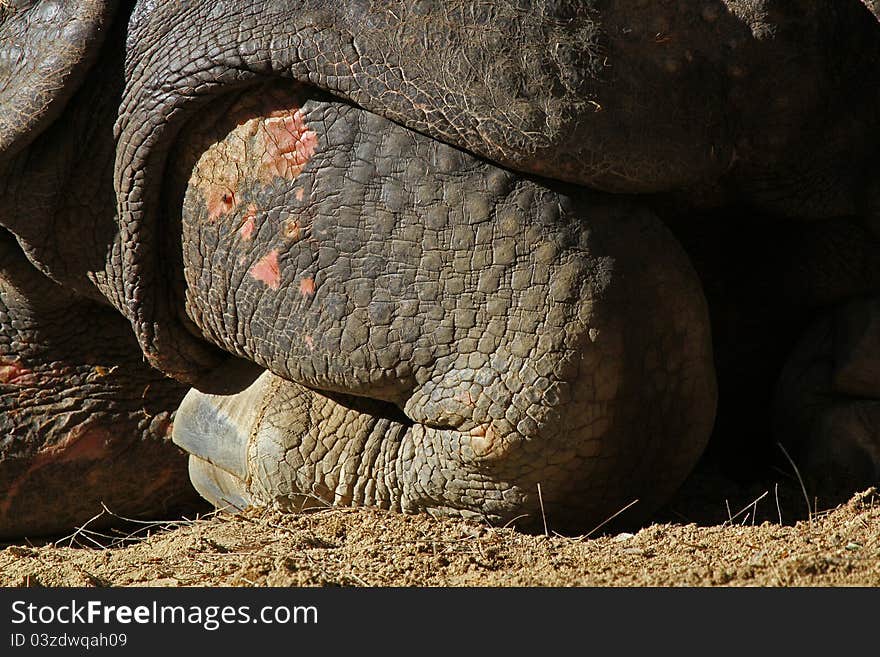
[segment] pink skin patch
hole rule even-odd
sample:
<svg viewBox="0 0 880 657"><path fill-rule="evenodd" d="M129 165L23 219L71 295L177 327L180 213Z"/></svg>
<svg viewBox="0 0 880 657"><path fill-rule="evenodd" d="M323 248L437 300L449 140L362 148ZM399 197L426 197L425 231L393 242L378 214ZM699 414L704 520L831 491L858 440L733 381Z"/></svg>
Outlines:
<svg viewBox="0 0 880 657"><path fill-rule="evenodd" d="M255 183L269 185L279 178L294 181L314 154L318 145L318 135L306 125L304 112L294 104L286 108L242 120L227 137L213 144L202 154L190 179L191 184L202 192L208 219L212 222L233 213L250 187ZM304 197L304 190L300 188L293 193L299 201ZM243 106L236 111L246 114L256 110Z"/></svg>
<svg viewBox="0 0 880 657"><path fill-rule="evenodd" d="M247 241L251 240L255 229L255 220L257 212L256 206L250 203L244 218L244 222L239 230L239 234L242 240Z"/></svg>
<svg viewBox="0 0 880 657"><path fill-rule="evenodd" d="M315 282L313 278L310 277L301 279L299 287L300 294L305 298L314 296L316 287Z"/></svg>
<svg viewBox="0 0 880 657"><path fill-rule="evenodd" d="M27 470L10 483L7 489L6 496L0 503L0 517L7 517L11 510L11 506L20 491L28 482L31 476L37 471L49 464L58 463L93 462L106 458L111 437L103 428L86 426L77 427L70 431L63 440L39 450Z"/></svg>
<svg viewBox="0 0 880 657"><path fill-rule="evenodd" d="M16 383L20 379L29 375L33 373L26 368L17 360L8 361L0 358L0 383L5 384Z"/></svg>
<svg viewBox="0 0 880 657"><path fill-rule="evenodd" d="M273 249L252 266L249 273L252 278L265 284L271 289L276 290L280 288L280 270L278 262L278 251Z"/></svg>
<svg viewBox="0 0 880 657"><path fill-rule="evenodd" d="M97 460L105 456L110 439L109 433L99 428L91 428L84 430L75 430L70 433L67 440L55 447L54 451L58 454L57 462L68 462Z"/></svg>
<svg viewBox="0 0 880 657"><path fill-rule="evenodd" d="M255 228L255 223L253 218L246 218L244 223L240 229L240 235L241 239L247 241L251 239Z"/></svg>
<svg viewBox="0 0 880 657"><path fill-rule="evenodd" d="M210 188L205 204L208 211L208 217L209 221L213 221L231 212L236 207L236 199L234 191L227 189Z"/></svg>
<svg viewBox="0 0 880 657"><path fill-rule="evenodd" d="M307 335L305 336L304 336L303 340L309 350L312 351L314 350L314 341L312 337L313 336Z"/></svg>
<svg viewBox="0 0 880 657"><path fill-rule="evenodd" d="M266 133L265 148L261 162L261 168L268 177L279 177L294 180L315 152L318 143L317 134L306 125L302 110L298 108L294 111L284 110L274 112L262 122Z"/></svg>
<svg viewBox="0 0 880 657"><path fill-rule="evenodd" d="M304 197L304 189L300 187L300 188L297 189L295 193L295 197L297 201L302 201Z"/></svg>

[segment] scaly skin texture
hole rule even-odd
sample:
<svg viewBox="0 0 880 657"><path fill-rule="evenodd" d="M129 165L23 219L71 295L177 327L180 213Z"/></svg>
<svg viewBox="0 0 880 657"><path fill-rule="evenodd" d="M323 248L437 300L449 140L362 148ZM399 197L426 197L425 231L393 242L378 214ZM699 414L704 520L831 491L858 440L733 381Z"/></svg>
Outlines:
<svg viewBox="0 0 880 657"><path fill-rule="evenodd" d="M182 406L174 438L190 452L192 480L214 502L301 504L307 499L479 516L497 521L545 512L557 527L593 525L637 497L643 514L663 500L694 464L709 435L716 400L705 301L686 257L652 210L672 200L683 214L724 206L713 218L759 211L770 218L833 219L832 240L818 240L793 278L803 312L825 317L792 356L779 393L780 434L810 462L880 479L872 399L878 399L876 273L880 187L876 184L878 23L859 0L705 0L698 3L634 0L567 2L361 0L339 3L269 0L126 2L18 0L0 4L0 222L16 239L7 245L5 353L7 451L0 454L7 531L49 531L86 519L108 489L133 513L155 510L181 483L142 484L175 460L166 422L183 389L145 368L112 307L129 321L145 358L164 373L199 387ZM69 478L86 468L81 499L68 500ZM670 192L671 197L615 197L574 185L627 194ZM26 497L37 492L53 500L41 507ZM158 395L147 411L141 411L146 389ZM249 377L231 377L231 369L250 364Z"/></svg>
<svg viewBox="0 0 880 657"><path fill-rule="evenodd" d="M110 24L119 2L111 0L4 0L0 5L0 161L24 148L44 129L59 117L66 103L85 77L99 50L105 29Z"/></svg>
<svg viewBox="0 0 880 657"><path fill-rule="evenodd" d="M123 66L126 20L120 20L106 28L107 36L89 76L67 102L62 117L39 134L28 147L0 162L0 195L5 200L0 206L0 224L13 234L31 262L44 274L67 289L106 305L106 269L114 267L109 255L118 236L112 173L116 149L113 128L124 86Z"/></svg>
<svg viewBox="0 0 880 657"><path fill-rule="evenodd" d="M286 77L321 88L411 128L509 167L612 191L645 192L720 184L776 211L829 217L854 211L876 135L876 97L863 91L879 47L878 26L859 2L749 0L695 3L641 1L529 3L528 12L511 0L485 4L394 1L337 3L256 1L219 4L207 2L140 4L131 20L126 69L127 85L120 114L116 188L119 195L122 249L108 296L130 318L149 362L177 378L198 383L219 359L178 322L157 270L161 183L169 150L188 118L199 115L215 98L272 77ZM159 41L176 43L172 53L153 47Z"/></svg>
<svg viewBox="0 0 880 657"><path fill-rule="evenodd" d="M0 538L68 532L102 512L102 501L115 513L130 516L163 514L197 500L186 480L186 457L170 441L171 417L186 389L145 365L126 321L113 310L100 290L114 240L118 237L112 176L115 147L112 129L123 89L123 61L126 20L109 25L114 3L4 2L0 29L6 37L0 46L5 68L0 67L3 92L0 98L0 137L13 140L0 150L0 224L16 237L4 232L2 288L0 428ZM106 515L92 525L105 525L114 519ZM125 19L131 6L120 9Z"/></svg>
<svg viewBox="0 0 880 657"><path fill-rule="evenodd" d="M707 314L699 283L671 235L649 213L632 204L570 187L558 191L515 175L365 111L281 83L220 104L186 128L185 146L171 154L177 181L187 180L181 228L168 230L169 248L180 238L186 291L181 303L201 334L218 346L308 388L385 401L402 420L381 428L354 420L322 426L318 418L348 411L317 393L289 384L265 401L268 413L253 422L263 435L281 433L280 444L297 455L291 466L301 494L319 486L330 503L365 503L410 511L459 512L504 521L525 513L538 518L537 486L541 485L545 510L557 524L598 522L637 497L647 513L678 485L702 451L714 417L715 393ZM256 468L269 468L279 449L260 443L249 457ZM333 437L341 443L322 456L310 447ZM360 462L375 450L382 455L379 469ZM326 476L311 481L317 466Z"/></svg>
<svg viewBox="0 0 880 657"><path fill-rule="evenodd" d="M41 535L68 531L101 512L102 501L112 512L129 517L170 511L193 499L193 492L186 479L186 457L170 443L172 413L186 389L144 365L125 321L110 309L71 295L36 271L6 233L0 243L0 483L0 538ZM106 517L94 526L105 525L113 519Z"/></svg>

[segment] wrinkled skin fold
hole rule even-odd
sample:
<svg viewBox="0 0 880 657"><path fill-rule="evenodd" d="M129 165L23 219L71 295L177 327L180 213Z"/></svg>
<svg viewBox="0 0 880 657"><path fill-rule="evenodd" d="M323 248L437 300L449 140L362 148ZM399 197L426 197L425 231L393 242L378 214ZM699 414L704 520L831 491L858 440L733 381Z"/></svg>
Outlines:
<svg viewBox="0 0 880 657"><path fill-rule="evenodd" d="M878 24L862 2L819 0L489 2L256 0L149 2L18 0L0 9L0 191L8 257L19 267L4 274L4 296L3 443L0 486L0 535L58 531L88 517L105 489L130 491L139 478L162 483L119 495L137 515L187 497L184 485L168 483L188 453L191 481L204 497L219 506L353 504L526 523L549 517L554 528L589 529L637 499L629 518L644 517L670 497L700 457L713 429L717 391L711 336L724 295L711 316L700 282L712 279L712 264L694 269L676 238L683 235L692 255L706 252L689 217L740 212L773 220L832 222L836 248L815 248L781 289L803 290L796 310L813 324L800 342L790 334L773 417L776 432L811 469L854 486L880 478L875 402L880 396L876 258L880 207L876 178ZM12 521L24 491L50 487L45 453L63 465L90 462L85 494L67 507L56 500ZM70 318L100 318L112 358L95 356L96 337L66 325L41 304L66 295ZM58 394L44 406L28 404L65 379L76 389L81 377L95 394ZM63 420L69 410L94 416L92 431ZM136 392L146 386L158 403L143 413ZM61 419L48 432L39 415ZM30 378L44 364L52 377ZM747 297L753 281L735 281Z"/></svg>
<svg viewBox="0 0 880 657"><path fill-rule="evenodd" d="M186 128L187 146L202 155L194 166L181 150L171 154L191 176L184 197L180 235L188 317L212 343L306 388L269 381L241 394L268 413L240 426L242 445L256 432L247 460L249 470L279 469L263 479L254 501L270 503L273 480L294 477L290 493L311 493L331 503L378 505L408 511L478 514L497 522L538 511L537 486L541 485L545 510L559 523L610 514L627 494L643 500L649 509L679 483L701 450L712 425L715 397L707 313L699 282L671 235L658 220L635 205L572 188L557 192L346 104L268 87L231 105L219 105L217 121L199 121L226 135ZM399 421L372 426L369 410L336 422L347 409L313 390L385 401ZM174 440L209 459L217 438L178 419ZM291 475L271 463L285 453L294 455Z"/></svg>
<svg viewBox="0 0 880 657"><path fill-rule="evenodd" d="M146 356L163 371L193 382L218 359L167 316L166 295L155 295L156 221L160 213L160 184L170 146L187 120L218 97L273 76L311 84L409 127L514 169L616 192L647 192L710 185L725 176L733 190L777 211L830 217L854 211L872 147L864 131L876 132L877 99L861 93L864 83L837 73L861 69L878 52L877 26L860 2L711 2L698 6L674 2L540 3L525 11L512 1L476 7L469 3L353 2L326 7L324 2L265 2L138 4L130 25L126 69L127 83L117 130L124 148L117 150L116 185L120 203L121 267L106 293L130 316ZM152 48L160 39L177 44L172 57ZM834 34L845 35L829 50ZM217 29L215 21L235 29Z"/></svg>
<svg viewBox="0 0 880 657"><path fill-rule="evenodd" d="M170 512L194 499L186 480L186 458L171 446L172 413L186 389L143 363L127 322L110 308L70 294L39 273L27 260L8 234L0 236L0 408L4 430L0 443L0 480L4 490L0 503L0 537L47 534L74 527L101 513L103 504L121 516L132 517L145 513ZM106 516L89 525L94 530L113 520Z"/></svg>

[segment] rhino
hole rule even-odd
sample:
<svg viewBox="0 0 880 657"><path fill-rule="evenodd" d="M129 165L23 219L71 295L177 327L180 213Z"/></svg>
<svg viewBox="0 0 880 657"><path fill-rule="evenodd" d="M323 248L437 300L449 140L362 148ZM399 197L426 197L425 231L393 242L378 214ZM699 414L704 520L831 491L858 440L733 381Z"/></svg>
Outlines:
<svg viewBox="0 0 880 657"><path fill-rule="evenodd" d="M316 505L358 505L525 525L542 520L559 529L590 527L624 509L633 521L646 518L673 495L703 454L713 432L751 459L737 426L782 442L805 473L851 489L880 479L880 342L877 178L880 24L859 0L660 0L353 0L334 4L312 0L5 0L0 3L0 373L0 537L58 533L94 517L103 504L121 516L143 517L194 504L199 495L219 508L266 506L295 511ZM753 391L767 390L767 412L755 410ZM759 314L739 299L767 298Z"/></svg>

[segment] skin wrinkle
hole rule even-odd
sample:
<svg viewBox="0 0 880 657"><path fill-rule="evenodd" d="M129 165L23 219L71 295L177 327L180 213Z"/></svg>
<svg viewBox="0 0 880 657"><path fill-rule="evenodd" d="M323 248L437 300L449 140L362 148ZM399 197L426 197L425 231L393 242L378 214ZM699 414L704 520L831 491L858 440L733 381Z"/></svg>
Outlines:
<svg viewBox="0 0 880 657"><path fill-rule="evenodd" d="M150 248L149 243L149 239L145 244L142 239L142 247L148 249ZM122 187L123 189L127 188L127 184L123 181L122 183ZM151 353L151 349L147 348L148 355ZM162 76L164 80L165 78L166 80L167 76ZM320 37L316 35L316 38L320 39ZM142 325L145 326L146 328L146 325ZM148 336L143 336L146 337Z"/></svg>
<svg viewBox="0 0 880 657"><path fill-rule="evenodd" d="M420 464L401 484L408 505L470 513L476 489L502 483L530 504L530 484L605 458L631 481L691 432L675 426L700 423L675 413L699 388L685 352L705 347L701 294L674 243L636 203L616 201L518 171L620 192L677 191L723 204L726 194L779 215L848 216L864 205L864 167L874 156L877 108L866 64L877 56L877 28L856 2L742 0L639 3L538 3L530 13L505 0L484 5L454 0L430 11L406 1L340 3L255 1L137 3L123 50L111 37L104 51L124 50L125 73L90 49L66 48L64 82L34 120L48 121L65 107L65 116L23 151L14 150L44 129L27 129L0 163L15 209L0 220L13 232L33 265L69 290L103 303L103 294L131 321L148 361L182 380L210 384L230 350L307 385L378 396L415 416L420 439L407 458ZM259 93L270 77L306 84L293 103L249 107L243 143L233 143L220 122L213 126L225 148L203 170L202 216L186 188L193 171L171 160L212 153L192 129L192 119L220 112L217 104ZM97 44L111 3L89 1L81 25L48 12L55 3L26 2L42 48L61 24L75 43ZM116 180L120 230L116 232L107 167L97 184L80 171L46 194L50 181L116 148L107 131L83 133L84 116L106 94L93 123L104 126L118 104ZM559 498L585 491L612 500L615 483L602 478L557 486ZM93 58L117 77L104 93L97 81L79 85ZM859 259L830 266L851 279L861 278ZM488 485L466 468L500 462ZM537 255L537 226L550 232L553 252ZM88 333L74 328L58 348L87 341ZM567 417L561 399L582 399L577 417ZM420 155L428 138L453 143ZM345 460L344 447L325 437L336 461ZM632 433L612 455L615 430ZM452 445L458 462L449 470L442 451ZM383 129L371 111L404 126ZM628 239L609 237L611 216ZM333 487L327 473L315 466L320 485ZM583 440L576 450L567 448L566 433ZM640 267L633 265L631 248L643 248ZM3 15L0 33L20 25ZM71 375L65 360L51 374ZM652 435L674 435L665 447ZM15 384L17 366L3 365Z"/></svg>
<svg viewBox="0 0 880 657"><path fill-rule="evenodd" d="M0 382L0 501L0 538L65 532L99 512L101 502L130 518L193 500L193 492L186 480L186 460L170 442L171 414L186 390L144 365L126 321L108 308L64 291L35 269L8 234L0 242L0 362L13 364L18 376ZM77 482L78 493L70 496L70 482ZM95 335L101 335L101 345L95 345Z"/></svg>
<svg viewBox="0 0 880 657"><path fill-rule="evenodd" d="M73 0L54 4L55 15L45 16L45 3L37 2L0 16L0 110L0 161L22 150L58 117L94 62L107 26L111 21L119 3L100 0Z"/></svg>
<svg viewBox="0 0 880 657"><path fill-rule="evenodd" d="M616 403L650 405L640 395L677 396L674 386L622 393L641 378L642 364L635 358L629 363L612 336L626 332L603 310L606 297L626 296L609 273L624 266L616 246L631 225L647 244L646 259L670 250L645 213L635 220L629 209L593 206L591 224L581 225L573 208L586 201L561 198L529 181L499 185L494 167L347 105L303 98L301 90L277 85L251 97L264 99L256 116L270 116L281 107L299 106L306 124L315 128L319 146L295 180L277 176L268 184L257 172L238 181L241 210L214 222L202 191L202 143L222 151L225 138L237 143L237 112L231 111L227 131L204 117L189 133L190 140L172 155L178 180L190 180L183 202L182 246L205 257L203 264L184 259L186 305L191 318L216 345L262 365L284 378L310 388L383 399L396 405L416 425L402 430L404 468L398 471L398 489L373 504L506 519L534 503L534 484L541 480L547 506L562 519L575 490L604 490L579 511L597 515L620 498L607 466L626 456L627 412L616 410ZM275 505L287 495L308 495L313 484L334 503L354 503L365 436L355 420L338 431L280 397L272 402L287 409L263 420L261 456L252 468L259 483L242 484L248 495ZM686 349L683 359L705 385L689 394L710 396L697 406L712 411L712 386L704 377L711 369L704 327L702 300L697 287L688 289L687 267L666 277L689 290L682 297L700 310L678 313L695 343L657 346L662 361L671 349ZM283 232L291 214L266 213L252 241L240 241L236 229L247 206L287 207L310 240L288 241ZM684 462L696 456L694 434L709 435L696 418L678 450L666 452L664 419L651 426L657 458ZM275 287L235 271L243 250L242 271L261 253L276 251L284 286ZM552 251L520 247L510 236L521 234L520 222L543 225L528 238L556 244ZM532 272L536 253L546 261L545 282L511 287L515 274ZM505 322L493 346L477 349L492 314ZM320 405L330 404L321 393L289 384L287 394ZM217 327L215 309L231 307L242 326ZM587 345L598 355L591 367L581 367L577 357ZM190 450L199 448L179 422L174 429ZM239 156L262 162L262 150L237 149ZM650 488L640 455L631 469ZM497 282L480 289L483 272L495 269ZM442 222L416 215L442 206ZM646 313L634 300L620 307L625 313ZM436 179L435 198L414 196L432 192L420 181ZM275 453L295 454L302 443L303 460L280 459ZM317 431L322 438L303 444L302 432ZM400 270L396 264L410 260L428 265ZM253 170L248 162L229 161L239 171ZM582 420L586 408L596 408L593 421ZM292 472L279 472L276 464L284 461ZM297 189L311 190L299 202ZM412 162L421 175L411 180ZM511 375L525 383L507 384ZM400 314L408 302L415 311Z"/></svg>
<svg viewBox="0 0 880 657"><path fill-rule="evenodd" d="M122 91L122 49L124 20L100 31L104 44L91 42L98 53L90 53L89 59L97 59L81 86L77 74L67 78L63 95L70 97L64 107L64 116L34 136L34 140L0 167L4 180L4 197L7 201L0 210L0 223L13 233L31 261L44 274L77 293L104 304L109 304L104 294L112 291L103 286L106 268L113 266L106 257L117 231L112 177L115 145L112 138L112 128ZM70 48L65 56L76 57L77 48Z"/></svg>

